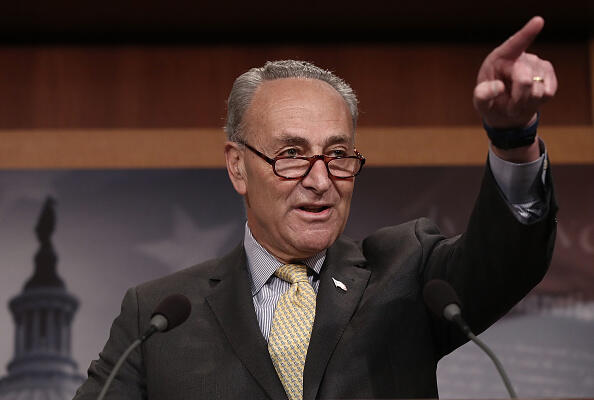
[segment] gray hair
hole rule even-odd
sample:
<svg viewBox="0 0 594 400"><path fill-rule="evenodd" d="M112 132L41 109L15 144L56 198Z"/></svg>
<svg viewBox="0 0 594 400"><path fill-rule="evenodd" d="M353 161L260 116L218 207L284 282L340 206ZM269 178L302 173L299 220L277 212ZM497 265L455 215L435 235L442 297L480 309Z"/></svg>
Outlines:
<svg viewBox="0 0 594 400"><path fill-rule="evenodd" d="M279 61L269 61L262 67L253 68L239 76L234 83L227 102L227 118L225 130L229 141L243 142L243 116L249 105L255 92L263 82L277 79L290 78L297 78L318 79L331 85L344 99L350 111L354 129L356 126L358 115L357 105L358 101L356 95L350 86L343 80L328 70L325 70L305 61L283 60Z"/></svg>

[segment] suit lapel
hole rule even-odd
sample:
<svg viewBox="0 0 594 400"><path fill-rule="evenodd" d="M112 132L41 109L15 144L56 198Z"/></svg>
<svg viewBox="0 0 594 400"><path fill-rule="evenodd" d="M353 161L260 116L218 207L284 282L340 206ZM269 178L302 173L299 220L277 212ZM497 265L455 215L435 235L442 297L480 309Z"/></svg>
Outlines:
<svg viewBox="0 0 594 400"><path fill-rule="evenodd" d="M316 315L307 355L304 373L304 400L311 400L315 399L327 365L331 356L359 303L366 287L370 276L370 271L360 267L365 264L365 259L354 242L340 238L328 251L326 259L320 275L320 283L316 303ZM346 287L346 291L336 286L333 278L343 283Z"/></svg>
<svg viewBox="0 0 594 400"><path fill-rule="evenodd" d="M249 284L249 278L243 244L239 245L232 253L222 259L217 269L212 275L211 282L216 285L212 293L206 299L236 354L255 379L272 399L287 399L286 394L274 368L267 349L267 344L260 331L253 305Z"/></svg>

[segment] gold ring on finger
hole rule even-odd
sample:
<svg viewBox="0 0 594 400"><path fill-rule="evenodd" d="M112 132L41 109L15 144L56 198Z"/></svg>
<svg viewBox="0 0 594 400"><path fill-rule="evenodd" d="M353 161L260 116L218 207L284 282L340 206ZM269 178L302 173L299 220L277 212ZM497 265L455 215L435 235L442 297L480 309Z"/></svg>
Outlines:
<svg viewBox="0 0 594 400"><path fill-rule="evenodd" d="M537 82L544 83L544 78L541 76L534 76L532 79L533 82Z"/></svg>

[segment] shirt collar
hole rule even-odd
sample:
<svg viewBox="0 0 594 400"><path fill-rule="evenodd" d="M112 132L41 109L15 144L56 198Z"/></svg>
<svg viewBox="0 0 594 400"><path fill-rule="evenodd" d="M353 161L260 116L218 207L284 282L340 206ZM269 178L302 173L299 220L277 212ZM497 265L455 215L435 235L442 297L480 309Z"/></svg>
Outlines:
<svg viewBox="0 0 594 400"><path fill-rule="evenodd" d="M256 295L278 268L285 264L279 261L262 246L257 241L252 234L246 221L244 236L244 248L246 253L248 268L251 279L251 288L252 296ZM326 249L300 262L304 264L309 268L319 274L326 255Z"/></svg>

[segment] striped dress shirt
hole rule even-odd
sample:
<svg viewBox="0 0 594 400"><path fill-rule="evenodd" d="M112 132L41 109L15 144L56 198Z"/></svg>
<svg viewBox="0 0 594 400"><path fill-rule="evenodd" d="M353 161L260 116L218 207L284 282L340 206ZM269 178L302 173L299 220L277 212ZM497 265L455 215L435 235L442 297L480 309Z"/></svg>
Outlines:
<svg viewBox="0 0 594 400"><path fill-rule="evenodd" d="M246 254L248 267L251 279L251 292L254 306L258 322L262 333L267 342L268 340L276 305L282 294L289 289L291 284L275 276L274 273L283 263L279 261L273 256L256 241L246 222L244 237L244 246ZM319 285L319 274L327 252L323 251L313 256L299 262L308 267L308 279L317 295Z"/></svg>

